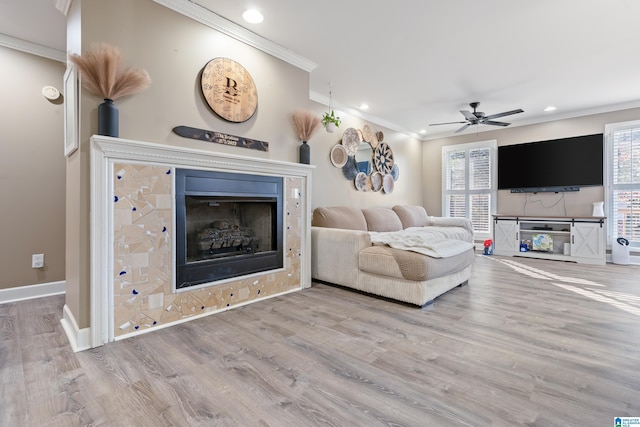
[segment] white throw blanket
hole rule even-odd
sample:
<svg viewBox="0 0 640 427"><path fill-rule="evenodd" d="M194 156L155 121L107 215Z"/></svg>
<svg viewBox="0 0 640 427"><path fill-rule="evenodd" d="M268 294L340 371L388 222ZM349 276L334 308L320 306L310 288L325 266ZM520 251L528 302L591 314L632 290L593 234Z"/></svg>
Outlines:
<svg viewBox="0 0 640 427"><path fill-rule="evenodd" d="M412 251L426 255L435 258L444 258L454 256L471 249L474 245L470 242L464 240L469 238L467 231L458 227L412 227L404 230L392 232L369 232L373 244L380 244L387 245L393 248Z"/></svg>

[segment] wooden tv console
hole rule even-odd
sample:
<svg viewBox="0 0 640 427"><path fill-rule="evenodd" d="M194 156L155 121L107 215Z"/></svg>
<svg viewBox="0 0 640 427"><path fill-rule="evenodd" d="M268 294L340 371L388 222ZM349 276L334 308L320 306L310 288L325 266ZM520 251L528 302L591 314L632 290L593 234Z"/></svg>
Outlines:
<svg viewBox="0 0 640 427"><path fill-rule="evenodd" d="M515 256L566 261L589 264L606 264L605 225L605 217L555 217L533 216L494 215L494 255ZM525 252L521 251L521 243L532 241L535 234L546 234L553 240L553 247L548 251L539 251L529 250Z"/></svg>

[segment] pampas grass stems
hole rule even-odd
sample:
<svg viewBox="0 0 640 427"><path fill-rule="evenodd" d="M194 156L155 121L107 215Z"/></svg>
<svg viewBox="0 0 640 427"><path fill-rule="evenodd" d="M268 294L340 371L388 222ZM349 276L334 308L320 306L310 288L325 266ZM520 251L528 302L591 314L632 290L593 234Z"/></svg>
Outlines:
<svg viewBox="0 0 640 427"><path fill-rule="evenodd" d="M317 116L312 113L308 111L298 111L293 114L293 119L298 135L298 136L301 141L308 141L318 128L320 124L320 120Z"/></svg>
<svg viewBox="0 0 640 427"><path fill-rule="evenodd" d="M70 54L69 59L78 68L84 87L92 93L105 99L116 100L125 96L137 93L147 88L152 81L145 70L130 68L124 69L121 64L121 55L119 49L107 43L101 43L92 46L91 50L82 55Z"/></svg>

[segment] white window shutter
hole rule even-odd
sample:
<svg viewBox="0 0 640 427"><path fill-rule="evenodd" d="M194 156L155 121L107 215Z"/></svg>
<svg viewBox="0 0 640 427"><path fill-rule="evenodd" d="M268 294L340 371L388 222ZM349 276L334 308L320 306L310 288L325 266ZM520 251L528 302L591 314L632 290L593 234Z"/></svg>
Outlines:
<svg viewBox="0 0 640 427"><path fill-rule="evenodd" d="M450 217L461 217L471 219L475 235L479 238L487 238L491 236L492 230L491 216L495 197L495 169L493 165L497 143L493 140L474 143L443 147L443 214Z"/></svg>
<svg viewBox="0 0 640 427"><path fill-rule="evenodd" d="M608 178L609 185L607 189L610 202L609 223L610 242L615 242L616 237L625 237L635 246L640 246L640 121L629 124L612 125L607 147L609 151L610 171Z"/></svg>

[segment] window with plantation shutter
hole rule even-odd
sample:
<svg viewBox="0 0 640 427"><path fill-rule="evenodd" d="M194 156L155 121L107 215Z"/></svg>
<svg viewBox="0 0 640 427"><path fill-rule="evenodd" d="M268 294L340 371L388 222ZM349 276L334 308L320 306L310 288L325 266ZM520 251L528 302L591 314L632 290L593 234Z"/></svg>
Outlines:
<svg viewBox="0 0 640 427"><path fill-rule="evenodd" d="M495 210L496 187L495 164L497 141L492 140L466 144L442 147L443 193L443 216L467 218L471 220L476 238L489 238L492 233L492 227L491 216Z"/></svg>
<svg viewBox="0 0 640 427"><path fill-rule="evenodd" d="M623 237L629 240L632 246L640 247L640 121L608 125L605 127L607 158L607 180L606 193L608 225L609 244L613 244L618 237Z"/></svg>

